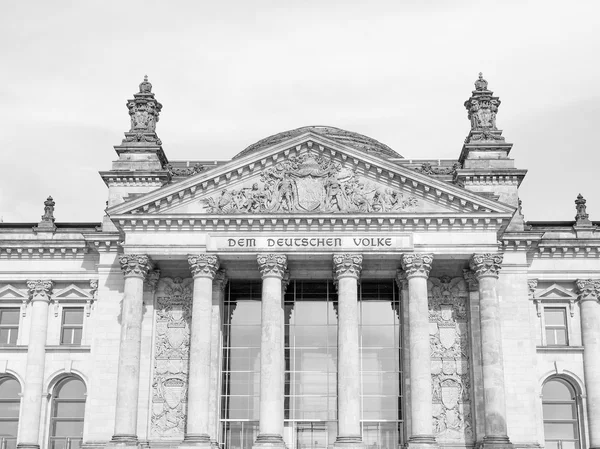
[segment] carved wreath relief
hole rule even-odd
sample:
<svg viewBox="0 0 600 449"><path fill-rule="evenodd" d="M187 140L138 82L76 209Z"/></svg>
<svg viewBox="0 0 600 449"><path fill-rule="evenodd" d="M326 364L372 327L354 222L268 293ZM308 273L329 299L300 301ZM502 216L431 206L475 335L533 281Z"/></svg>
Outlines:
<svg viewBox="0 0 600 449"><path fill-rule="evenodd" d="M440 278L429 278L428 286L429 294L429 309L433 410L434 431L439 440L469 442L473 441L470 391L469 352L467 317L468 292L463 279L444 276Z"/></svg>
<svg viewBox="0 0 600 449"><path fill-rule="evenodd" d="M352 169L342 167L341 164L311 153L305 153L299 156L292 156L261 173L260 181L247 188L222 190L219 195L205 200L207 212L212 214L231 213L295 212L389 212L409 209L419 204L415 196L407 196L396 190L376 185L356 176Z"/></svg>
<svg viewBox="0 0 600 449"><path fill-rule="evenodd" d="M191 278L184 279L167 277L160 279L157 291L154 368L152 399L151 432L154 437L169 437L180 438L184 436L187 408L187 392L190 328L189 324L193 290L193 282Z"/></svg>

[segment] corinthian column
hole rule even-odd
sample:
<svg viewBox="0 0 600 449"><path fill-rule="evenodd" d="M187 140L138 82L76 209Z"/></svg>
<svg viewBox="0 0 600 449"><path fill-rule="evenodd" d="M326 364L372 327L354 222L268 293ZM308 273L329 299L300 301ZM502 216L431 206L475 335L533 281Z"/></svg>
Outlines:
<svg viewBox="0 0 600 449"><path fill-rule="evenodd" d="M337 374L338 382L337 390L338 394L338 433L334 446L339 447L363 447L360 425L360 357L358 319L358 281L362 268L363 257L359 254L334 254L333 259L334 278L337 283L338 295L338 332L337 336L338 348L338 370Z"/></svg>
<svg viewBox="0 0 600 449"><path fill-rule="evenodd" d="M590 443L590 449L600 449L600 305L599 301L600 295L600 280L577 280L577 286L580 296L581 320L582 336L584 348L583 360L584 364L585 385L586 389Z"/></svg>
<svg viewBox="0 0 600 449"><path fill-rule="evenodd" d="M503 254L474 254L470 262L470 268L474 273L479 285L479 305L481 333L482 363L482 371L484 394L485 435L483 439L483 449L494 448L513 447L507 435L505 394L504 381L504 373L501 332L500 325L501 316L499 302L497 294L497 281L503 258Z"/></svg>
<svg viewBox="0 0 600 449"><path fill-rule="evenodd" d="M25 382L21 405L21 418L18 447L20 449L39 449L39 435L45 365L45 358L49 303L53 285L52 280L40 280L36 281L28 281L27 285L32 304L31 313L31 323L28 348L26 365Z"/></svg>
<svg viewBox="0 0 600 449"><path fill-rule="evenodd" d="M111 443L116 444L137 445L137 424L139 385L141 337L141 331L143 304L143 283L152 265L148 256L129 254L120 257L121 268L124 274L124 294L122 303L121 326L118 366L116 408L114 432Z"/></svg>
<svg viewBox="0 0 600 449"><path fill-rule="evenodd" d="M189 372L186 431L182 447L198 447L209 448L211 444L209 432L210 366L213 282L216 273L219 268L219 261L216 255L202 254L188 256L188 260L194 281L190 341L189 364Z"/></svg>
<svg viewBox="0 0 600 449"><path fill-rule="evenodd" d="M259 433L253 447L286 447L282 437L283 431L284 409L284 376L285 362L283 341L284 337L283 330L282 293L282 280L287 267L287 256L279 254L258 254L257 259L262 278L261 329L260 391Z"/></svg>
<svg viewBox="0 0 600 449"><path fill-rule="evenodd" d="M409 448L416 448L438 446L433 434L431 377L431 364L429 334L429 317L427 281L433 260L433 254L407 254L402 256L401 264L408 282L409 349L410 397L411 434L407 443Z"/></svg>

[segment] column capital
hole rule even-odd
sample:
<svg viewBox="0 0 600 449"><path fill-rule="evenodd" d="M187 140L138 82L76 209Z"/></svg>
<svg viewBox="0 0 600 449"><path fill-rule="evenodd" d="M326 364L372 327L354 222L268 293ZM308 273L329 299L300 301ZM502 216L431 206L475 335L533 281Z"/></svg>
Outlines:
<svg viewBox="0 0 600 449"><path fill-rule="evenodd" d="M408 284L408 280L407 277L406 272L399 268L396 272L396 277L395 279L398 286L398 287L402 289L407 288Z"/></svg>
<svg viewBox="0 0 600 449"><path fill-rule="evenodd" d="M263 279L269 277L276 277L280 279L283 279L285 272L287 268L287 256L283 254L268 253L264 254L257 254L257 262L259 266L259 270Z"/></svg>
<svg viewBox="0 0 600 449"><path fill-rule="evenodd" d="M484 277L491 277L498 278L499 273L503 259L503 254L499 253L486 253L484 254L474 254L471 259L470 263L470 267L478 280Z"/></svg>
<svg viewBox="0 0 600 449"><path fill-rule="evenodd" d="M463 277L468 287L469 291L478 291L479 285L478 279L477 278L475 272L470 269L463 269Z"/></svg>
<svg viewBox="0 0 600 449"><path fill-rule="evenodd" d="M219 258L215 255L204 253L200 254L192 255L193 254L188 255L188 261L192 275L194 278L198 277L214 279L216 273L220 266Z"/></svg>
<svg viewBox="0 0 600 449"><path fill-rule="evenodd" d="M600 280L594 279L590 279L584 280L579 278L576 282L577 290L579 294L579 299L583 301L584 300L596 300L600 299Z"/></svg>
<svg viewBox="0 0 600 449"><path fill-rule="evenodd" d="M53 280L30 280L26 282L29 293L29 298L33 301L39 300L49 302L52 291L54 284Z"/></svg>
<svg viewBox="0 0 600 449"><path fill-rule="evenodd" d="M125 277L136 277L145 278L150 270L154 267L151 260L147 255L130 254L126 254L119 257L120 265Z"/></svg>
<svg viewBox="0 0 600 449"><path fill-rule="evenodd" d="M401 260L402 268L406 274L407 279L415 277L422 277L427 278L431 269L433 258L433 254L425 253L413 253L411 254L403 254Z"/></svg>
<svg viewBox="0 0 600 449"><path fill-rule="evenodd" d="M362 254L350 253L345 253L341 254L333 254L333 262L334 278L337 279L345 277L353 277L359 280L362 269L362 264L363 258Z"/></svg>
<svg viewBox="0 0 600 449"><path fill-rule="evenodd" d="M213 281L213 284L217 285L222 291L224 290L229 280L225 269L220 269L216 271Z"/></svg>

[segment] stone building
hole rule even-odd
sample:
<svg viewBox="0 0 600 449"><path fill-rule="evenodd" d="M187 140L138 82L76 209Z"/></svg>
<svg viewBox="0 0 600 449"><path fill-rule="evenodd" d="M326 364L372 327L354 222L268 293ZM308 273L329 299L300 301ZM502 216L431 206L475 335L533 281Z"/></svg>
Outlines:
<svg viewBox="0 0 600 449"><path fill-rule="evenodd" d="M162 448L219 446L229 449L272 448L419 448L532 448L571 449L600 448L600 231L588 217L584 198L577 197L574 222L524 222L517 190L526 173L509 158L511 147L495 124L500 102L480 75L466 104L471 127L457 160L409 160L373 138L331 127L311 126L276 134L253 144L228 161L169 161L155 130L162 107L146 78L127 105L132 122L111 169L100 173L108 188L108 203L102 223L63 223L55 221L54 200L48 197L39 223L0 223L0 448L65 449L142 446Z"/></svg>

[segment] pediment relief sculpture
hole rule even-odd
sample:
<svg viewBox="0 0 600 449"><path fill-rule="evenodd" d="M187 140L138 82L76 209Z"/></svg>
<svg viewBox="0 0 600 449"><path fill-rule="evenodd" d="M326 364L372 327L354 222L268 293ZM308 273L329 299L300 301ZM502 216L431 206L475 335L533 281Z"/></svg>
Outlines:
<svg viewBox="0 0 600 449"><path fill-rule="evenodd" d="M298 156L292 156L263 171L258 182L254 182L251 187L244 187L237 189L224 189L219 194L203 200L208 214L283 212L287 213L300 212L324 212L328 213L347 212L381 212L412 211L420 202L415 196L405 194L393 188L378 185L357 175L353 169L344 167L339 163L311 153L305 153Z"/></svg>

